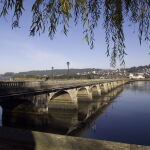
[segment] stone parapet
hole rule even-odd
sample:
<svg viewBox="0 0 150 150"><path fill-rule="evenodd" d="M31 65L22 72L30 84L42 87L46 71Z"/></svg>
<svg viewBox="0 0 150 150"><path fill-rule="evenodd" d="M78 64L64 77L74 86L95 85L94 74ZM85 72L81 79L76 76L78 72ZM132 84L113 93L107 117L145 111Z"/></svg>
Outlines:
<svg viewBox="0 0 150 150"><path fill-rule="evenodd" d="M0 128L0 150L150 150L150 146L146 146L140 145L130 144L115 142L100 140L86 139L84 138L67 136L54 134L39 132L25 130L9 128Z"/></svg>

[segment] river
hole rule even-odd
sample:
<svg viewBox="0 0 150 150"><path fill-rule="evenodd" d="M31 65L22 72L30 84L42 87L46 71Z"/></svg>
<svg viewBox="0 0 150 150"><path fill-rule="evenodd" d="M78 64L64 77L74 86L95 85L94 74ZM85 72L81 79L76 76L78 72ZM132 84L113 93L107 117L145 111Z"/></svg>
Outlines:
<svg viewBox="0 0 150 150"><path fill-rule="evenodd" d="M95 130L91 127L84 133L80 136L88 138L99 139L129 143L137 144L150 145L150 82L137 81L139 82L135 82L125 85L124 88L123 92L115 99L111 106L110 106L106 108L104 113L94 122L95 126Z"/></svg>
<svg viewBox="0 0 150 150"><path fill-rule="evenodd" d="M102 97L92 102L79 102L79 108L77 111L59 110L49 110L49 114L42 116L14 114L12 115L4 114L2 119L2 109L0 106L0 126L8 126L18 128L22 128L46 132L62 134L67 134L75 136L78 136L86 138L106 140L113 141L129 143L135 144L150 145L150 128L149 130L150 124L150 81L139 81L135 82L132 82L128 84L124 85L123 90L118 90L116 95L115 92L111 92L111 94L107 94L106 97L103 97L103 102L105 98L106 99L113 98L113 101L103 107Z"/></svg>

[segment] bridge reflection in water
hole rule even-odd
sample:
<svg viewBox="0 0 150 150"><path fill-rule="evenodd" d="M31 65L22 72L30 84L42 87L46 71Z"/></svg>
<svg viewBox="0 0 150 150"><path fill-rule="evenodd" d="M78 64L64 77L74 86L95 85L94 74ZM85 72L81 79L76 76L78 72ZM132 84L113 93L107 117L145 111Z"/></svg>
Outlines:
<svg viewBox="0 0 150 150"><path fill-rule="evenodd" d="M8 112L7 110L3 109L2 120L2 125L16 128L20 128L33 130L52 133L74 135L82 135L82 132L87 129L87 124L93 124L93 120L94 120L101 115L106 107L110 105L114 98L118 96L122 91L124 87L118 87L108 93L98 97L96 96L92 101L88 99L85 99L81 97L78 100L78 109L72 110L65 108L67 109L48 109L48 113L44 114L23 113L19 112L20 113L14 112ZM97 128L93 126L93 128L95 128L96 129Z"/></svg>

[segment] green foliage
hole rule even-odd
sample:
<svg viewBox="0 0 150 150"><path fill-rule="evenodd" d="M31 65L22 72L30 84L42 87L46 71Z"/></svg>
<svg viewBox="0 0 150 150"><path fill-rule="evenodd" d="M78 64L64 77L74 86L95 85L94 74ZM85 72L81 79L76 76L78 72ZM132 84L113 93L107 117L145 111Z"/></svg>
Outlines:
<svg viewBox="0 0 150 150"><path fill-rule="evenodd" d="M138 35L141 44L142 40L150 41L150 0L34 0L32 7L32 21L30 29L30 35L33 36L37 33L41 34L47 30L48 30L48 34L51 39L53 39L58 27L58 25L62 26L62 30L66 36L69 29L69 20L74 19L75 26L79 22L81 22L83 26L83 31L84 37L91 49L94 47L94 30L98 25L101 16L103 18L103 26L105 30L105 34L106 34L105 38L107 46L107 50L106 54L111 57L111 65L115 66L117 57L123 65L124 63L124 56L126 55L125 48L125 39L124 35L123 26L125 19L128 19L132 24L136 24L135 27L137 27ZM0 16L7 16L10 9L14 12L13 17L12 27L19 27L19 20L24 10L23 4L24 0L0 0Z"/></svg>

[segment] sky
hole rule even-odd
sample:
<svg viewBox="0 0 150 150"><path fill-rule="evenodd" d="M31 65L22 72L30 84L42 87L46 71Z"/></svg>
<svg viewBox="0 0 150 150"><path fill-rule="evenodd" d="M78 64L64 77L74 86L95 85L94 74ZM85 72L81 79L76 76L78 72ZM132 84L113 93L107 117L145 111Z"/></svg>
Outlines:
<svg viewBox="0 0 150 150"><path fill-rule="evenodd" d="M85 41L83 37L82 30L83 32L81 25L79 24L75 27L71 22L69 31L68 36L65 36L61 30L58 31L53 40L49 39L47 32L41 35L37 35L33 37L29 36L29 29L31 21L31 15L30 11L25 11L25 13L21 19L21 24L20 28L14 29L12 31L11 24L11 17L9 16L5 18L0 18L0 30L1 28L0 37L0 74L7 72L19 72L33 70L51 70L52 65L56 69L62 69L67 68L66 62L69 61L70 63L70 68L91 68L110 69L110 58L106 56L106 52L105 35L104 30L102 26L96 29L95 34L95 47L91 50ZM129 67L142 65L146 65L150 64L150 57L149 53L148 44L143 42L143 43L140 47L139 41L137 37L137 33L134 33L133 27L131 30L126 24L124 29L125 35L126 51L128 55L124 58L126 63L125 67ZM116 66L116 68L120 68L119 63Z"/></svg>

